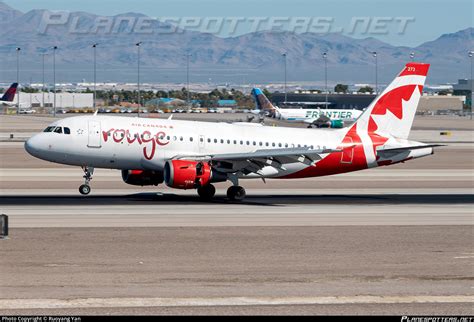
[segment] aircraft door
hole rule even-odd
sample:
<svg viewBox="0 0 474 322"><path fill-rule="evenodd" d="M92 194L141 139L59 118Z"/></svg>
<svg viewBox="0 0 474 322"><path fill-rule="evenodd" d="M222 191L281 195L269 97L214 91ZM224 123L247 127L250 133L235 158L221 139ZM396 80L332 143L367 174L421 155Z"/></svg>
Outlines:
<svg viewBox="0 0 474 322"><path fill-rule="evenodd" d="M88 147L93 148L100 148L101 146L101 126L100 121L89 121L88 124Z"/></svg>
<svg viewBox="0 0 474 322"><path fill-rule="evenodd" d="M353 157L354 152L353 141L351 137L346 137L344 140L342 145L343 149L342 155L341 158L341 163L345 163L348 164L352 163Z"/></svg>

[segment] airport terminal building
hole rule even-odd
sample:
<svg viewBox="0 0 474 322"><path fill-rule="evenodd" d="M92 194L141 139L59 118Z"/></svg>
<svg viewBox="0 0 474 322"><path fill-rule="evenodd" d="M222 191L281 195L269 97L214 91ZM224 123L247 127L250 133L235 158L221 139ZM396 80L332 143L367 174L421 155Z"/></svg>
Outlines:
<svg viewBox="0 0 474 322"><path fill-rule="evenodd" d="M69 109L80 108L89 108L93 106L93 93L66 93L62 92L60 93L56 93L56 107L59 108ZM21 107L37 109L40 108L52 108L54 105L54 93L49 92L41 93L28 93L20 92L20 105ZM16 96L14 102L18 102L18 92Z"/></svg>

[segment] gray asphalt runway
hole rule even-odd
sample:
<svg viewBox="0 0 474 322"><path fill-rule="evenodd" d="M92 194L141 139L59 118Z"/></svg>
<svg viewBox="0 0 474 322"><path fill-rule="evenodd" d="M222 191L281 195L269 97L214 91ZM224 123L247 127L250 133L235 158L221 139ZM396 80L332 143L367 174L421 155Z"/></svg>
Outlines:
<svg viewBox="0 0 474 322"><path fill-rule="evenodd" d="M351 227L219 227L133 228L74 228L12 229L11 239L0 243L2 254L0 282L0 314L21 313L27 308L41 308L41 312L50 313L73 306L81 312L121 313L146 312L196 312L209 313L228 312L242 313L247 312L266 313L270 302L278 306L280 312L293 313L355 313L369 313L374 311L374 304L382 304L397 313L424 314L455 312L459 314L472 314L472 287L472 259L472 226L356 226ZM441 303L433 312L433 303Z"/></svg>
<svg viewBox="0 0 474 322"><path fill-rule="evenodd" d="M211 202L201 202L193 191L180 191L161 187L133 187L122 183L119 171L97 170L92 183L93 193L85 198L76 191L83 178L80 169L35 160L24 152L22 143L0 143L0 212L10 215L10 239L0 241L0 314L369 314L474 315L474 248L472 231L474 220L474 143L450 144L437 150L433 156L394 166L329 177L294 180L243 181L249 197L242 203L229 203L225 196L226 184L217 184L218 196ZM15 128L43 127L51 118L19 117L13 117L10 124L0 122L0 133ZM416 119L415 124L428 137L440 129L439 119ZM473 123L442 119L443 124L468 132Z"/></svg>

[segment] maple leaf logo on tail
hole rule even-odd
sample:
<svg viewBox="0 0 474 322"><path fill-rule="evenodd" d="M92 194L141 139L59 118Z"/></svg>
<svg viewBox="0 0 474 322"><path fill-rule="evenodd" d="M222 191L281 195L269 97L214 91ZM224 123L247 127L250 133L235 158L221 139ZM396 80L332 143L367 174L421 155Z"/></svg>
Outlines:
<svg viewBox="0 0 474 322"><path fill-rule="evenodd" d="M359 125L359 129L365 129L369 134L373 141L377 138L377 142L372 143L379 145L383 143L381 138L390 136L402 139L407 139L416 113L416 111L429 68L429 64L417 63L408 63L401 72L387 88L375 99L361 116L357 122Z"/></svg>

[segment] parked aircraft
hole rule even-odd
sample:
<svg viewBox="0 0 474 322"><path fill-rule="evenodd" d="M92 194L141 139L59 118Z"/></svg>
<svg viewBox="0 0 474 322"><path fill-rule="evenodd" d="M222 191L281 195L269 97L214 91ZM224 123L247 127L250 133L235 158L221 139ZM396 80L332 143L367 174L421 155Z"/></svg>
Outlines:
<svg viewBox="0 0 474 322"><path fill-rule="evenodd" d="M277 118L292 122L302 122L310 125L310 127L315 126L320 128L322 124L326 127L338 128L343 127L344 122L354 122L362 113L362 111L355 109L339 109L319 108L315 109L301 108L280 108L273 105L259 88L255 88L251 91L256 103L256 109L254 113L274 114ZM307 105L307 102L293 102L292 105Z"/></svg>

